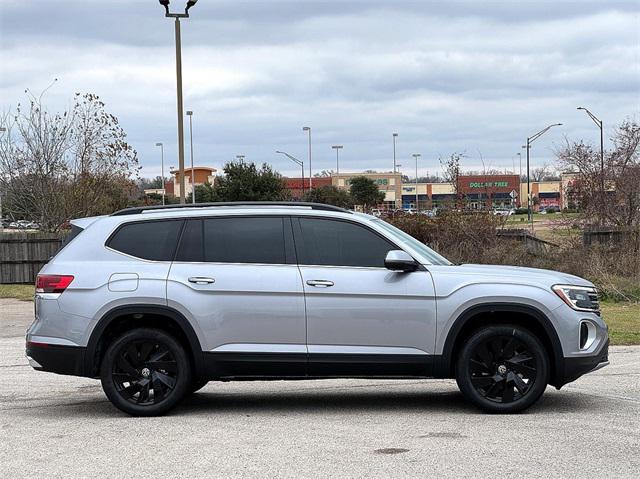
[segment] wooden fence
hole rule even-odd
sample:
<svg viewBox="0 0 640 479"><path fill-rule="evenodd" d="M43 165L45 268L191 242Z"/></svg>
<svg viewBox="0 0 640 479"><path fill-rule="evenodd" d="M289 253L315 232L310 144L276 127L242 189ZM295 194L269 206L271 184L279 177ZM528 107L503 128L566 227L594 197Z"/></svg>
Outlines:
<svg viewBox="0 0 640 479"><path fill-rule="evenodd" d="M33 283L38 272L61 247L65 233L55 233L25 232L6 232L0 232L0 284L21 283Z"/></svg>

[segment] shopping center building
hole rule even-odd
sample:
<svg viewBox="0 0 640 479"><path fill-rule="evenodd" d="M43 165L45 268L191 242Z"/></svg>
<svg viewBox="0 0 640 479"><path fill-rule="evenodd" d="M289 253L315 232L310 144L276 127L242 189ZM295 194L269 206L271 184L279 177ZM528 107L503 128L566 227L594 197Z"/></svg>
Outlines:
<svg viewBox="0 0 640 479"><path fill-rule="evenodd" d="M473 209L512 208L527 208L527 183L520 180L519 176L514 174L494 175L459 175L456 189L452 183L402 183L401 173L342 173L328 177L313 178L313 187L332 185L345 190L349 189L351 179L358 176L364 176L373 180L385 194L384 202L378 206L385 209L416 209L416 203L419 210L429 210L443 207ZM534 210L553 207L559 209L567 208L566 191L574 181L572 174L566 172L559 181L530 182L530 192ZM305 189L309 188L308 178L304 182L299 178L286 178L286 185L294 198L301 198L301 186L305 184Z"/></svg>

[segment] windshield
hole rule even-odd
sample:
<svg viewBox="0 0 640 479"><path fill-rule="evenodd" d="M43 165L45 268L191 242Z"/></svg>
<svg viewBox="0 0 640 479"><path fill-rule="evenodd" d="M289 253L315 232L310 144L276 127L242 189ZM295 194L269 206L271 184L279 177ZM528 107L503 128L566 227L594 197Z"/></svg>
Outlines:
<svg viewBox="0 0 640 479"><path fill-rule="evenodd" d="M372 220L376 225L389 232L403 243L409 246L420 253L424 257L432 264L439 265L452 265L452 263L436 252L410 235L384 221L379 219Z"/></svg>

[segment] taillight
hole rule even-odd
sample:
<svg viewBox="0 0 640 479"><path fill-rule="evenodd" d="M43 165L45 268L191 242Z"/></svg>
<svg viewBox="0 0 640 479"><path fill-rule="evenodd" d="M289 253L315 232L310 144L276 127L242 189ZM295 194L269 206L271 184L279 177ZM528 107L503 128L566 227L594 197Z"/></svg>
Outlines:
<svg viewBox="0 0 640 479"><path fill-rule="evenodd" d="M71 275L38 275L36 281L36 293L63 293L75 277Z"/></svg>

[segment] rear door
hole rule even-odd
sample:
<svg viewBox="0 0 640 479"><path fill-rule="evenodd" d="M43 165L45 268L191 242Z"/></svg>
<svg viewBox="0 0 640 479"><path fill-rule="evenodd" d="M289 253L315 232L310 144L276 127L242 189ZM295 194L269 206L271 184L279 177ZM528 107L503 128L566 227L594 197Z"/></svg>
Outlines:
<svg viewBox="0 0 640 479"><path fill-rule="evenodd" d="M186 312L198 325L205 339L203 346L211 374L217 376L300 376L306 374L306 359L304 297L301 279L295 260L290 218L264 215L251 217L243 216L229 216L187 220L167 282L167 294L169 305Z"/></svg>
<svg viewBox="0 0 640 479"><path fill-rule="evenodd" d="M401 249L375 231L359 223L335 219L302 217L293 220L299 263L305 291L307 318L307 339L310 375L346 375L350 376L387 375L429 375L434 351L435 331L435 301L433 284L429 272L424 269L409 273L390 271L384 267L384 259L388 250Z"/></svg>

